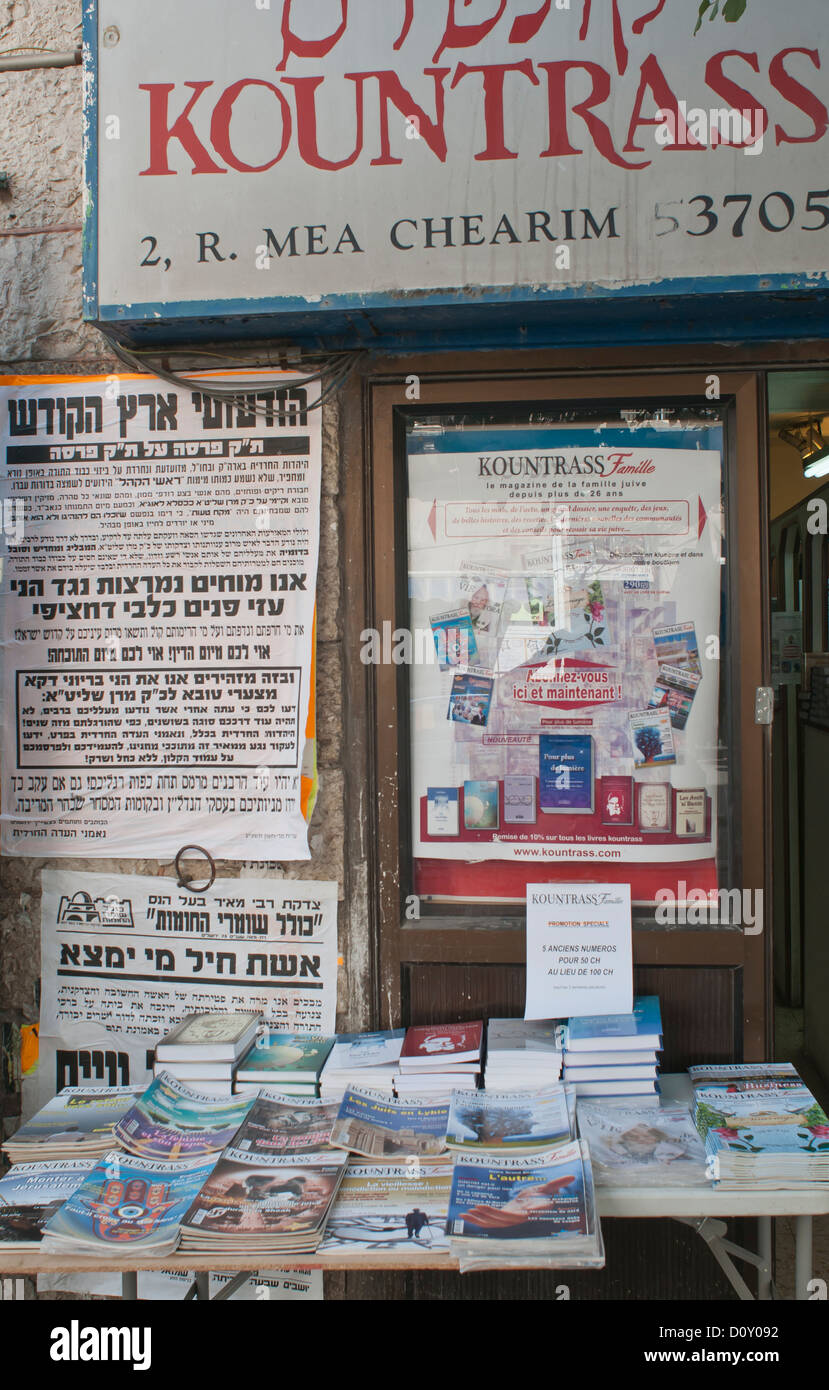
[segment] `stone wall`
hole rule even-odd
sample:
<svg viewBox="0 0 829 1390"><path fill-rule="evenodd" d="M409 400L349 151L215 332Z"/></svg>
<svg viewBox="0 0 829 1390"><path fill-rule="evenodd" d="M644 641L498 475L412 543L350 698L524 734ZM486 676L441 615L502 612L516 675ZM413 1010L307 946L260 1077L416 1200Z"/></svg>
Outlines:
<svg viewBox="0 0 829 1390"><path fill-rule="evenodd" d="M5 374L91 374L118 369L98 331L82 323L81 244L82 173L81 68L75 67L0 74L0 169L10 174L10 192L0 195L0 369ZM342 644L339 493L340 485L339 419L336 403L325 408L318 608L318 720L319 794L309 834L312 859L304 863L252 864L217 862L219 875L334 880L344 889L344 814ZM34 1022L38 1017L40 873L45 866L170 876L178 837L171 831L169 861L62 858L52 860L5 858L0 865L0 1022ZM81 0L0 0L0 53L26 46L70 52L81 41ZM357 1028L368 1022L363 982L366 913L358 890L340 910L340 952L347 962L341 971L339 1003L341 1025ZM360 938L352 955L346 948L352 918ZM34 235L16 235L34 228L60 228ZM357 867L356 882L365 880Z"/></svg>

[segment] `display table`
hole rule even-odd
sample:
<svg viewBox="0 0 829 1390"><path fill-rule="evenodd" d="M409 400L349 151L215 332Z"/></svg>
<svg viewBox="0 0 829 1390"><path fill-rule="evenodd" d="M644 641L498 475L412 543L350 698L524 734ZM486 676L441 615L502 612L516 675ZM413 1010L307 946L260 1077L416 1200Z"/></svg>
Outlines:
<svg viewBox="0 0 829 1390"><path fill-rule="evenodd" d="M814 1187L768 1191L725 1191L712 1186L596 1188L600 1219L674 1219L694 1229L706 1243L740 1298L749 1301L754 1296L734 1263L735 1258L758 1267L759 1299L771 1299L772 1219L782 1216L795 1219L795 1299L809 1300L812 1274L812 1217L829 1214L829 1184ZM192 1271L196 1279L188 1297L207 1299L208 1272L220 1269L238 1275L216 1295L214 1301L228 1298L253 1270L265 1264L273 1267L338 1271L458 1271L458 1262L446 1254L404 1251L344 1255L341 1251L292 1258L264 1256L257 1260L250 1256L177 1254L120 1263L123 1298L137 1298L137 1273L143 1270ZM113 1258L85 1259L45 1255L37 1252L15 1254L10 1249L0 1253L0 1277L85 1271L112 1272ZM760 1250L756 1254L732 1243L727 1237L727 1218L757 1217L760 1229ZM664 1100L689 1102L690 1084L686 1075L660 1078Z"/></svg>

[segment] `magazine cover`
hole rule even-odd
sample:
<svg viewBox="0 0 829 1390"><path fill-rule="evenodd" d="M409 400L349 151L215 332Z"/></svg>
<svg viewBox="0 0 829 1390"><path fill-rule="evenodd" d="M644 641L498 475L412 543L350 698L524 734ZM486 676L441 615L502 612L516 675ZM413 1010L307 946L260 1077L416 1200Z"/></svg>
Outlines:
<svg viewBox="0 0 829 1390"><path fill-rule="evenodd" d="M785 1125L822 1126L829 1124L829 1118L810 1091L801 1085L765 1085L747 1090L731 1089L728 1085L697 1087L694 1114L694 1119L699 1132L704 1138L709 1128L736 1130L752 1127Z"/></svg>
<svg viewBox="0 0 829 1390"><path fill-rule="evenodd" d="M675 763L676 759L670 715L666 709L648 709L642 712L631 712L628 717L633 748L634 769L638 770Z"/></svg>
<svg viewBox="0 0 829 1390"><path fill-rule="evenodd" d="M234 1136L251 1105L251 1098L218 1099L195 1092L167 1072L156 1077L141 1097L115 1127L114 1138L129 1152L141 1156L161 1158L194 1158L222 1150Z"/></svg>
<svg viewBox="0 0 829 1390"><path fill-rule="evenodd" d="M694 622L686 622L660 627L655 627L652 634L658 664L681 668L702 675L702 671Z"/></svg>
<svg viewBox="0 0 829 1390"><path fill-rule="evenodd" d="M277 1154L292 1154L330 1150L329 1140L331 1131L339 1110L339 1102L300 1097L289 1100L275 1090L262 1090L249 1111L234 1139L234 1148L262 1158Z"/></svg>
<svg viewBox="0 0 829 1390"><path fill-rule="evenodd" d="M449 1248L445 1228L448 1212L451 1171L449 1164L431 1164L417 1161L408 1164L374 1163L370 1164L350 1163L334 1204L320 1248L321 1252L374 1251L447 1253Z"/></svg>
<svg viewBox="0 0 829 1390"><path fill-rule="evenodd" d="M108 1138L111 1143L113 1126L126 1114L146 1088L142 1086L122 1087L66 1087L12 1135L11 1144L14 1149L25 1143L36 1147L43 1144L67 1146Z"/></svg>
<svg viewBox="0 0 829 1390"><path fill-rule="evenodd" d="M447 718L453 721L474 726L487 726L493 691L493 677L476 667L475 669L456 673L453 678L447 712Z"/></svg>
<svg viewBox="0 0 829 1390"><path fill-rule="evenodd" d="M618 1106L580 1100L578 1104L579 1134L589 1145L595 1179L599 1185L672 1184L707 1184L704 1147L688 1110L684 1108L652 1110L642 1110L634 1105Z"/></svg>
<svg viewBox="0 0 829 1390"><path fill-rule="evenodd" d="M244 1236L290 1236L298 1238L317 1231L322 1224L344 1173L347 1161L346 1156L306 1154L299 1163L292 1157L276 1157L265 1160L230 1146L224 1152L183 1218L185 1233L192 1231L215 1237L235 1237L240 1245Z"/></svg>
<svg viewBox="0 0 829 1390"><path fill-rule="evenodd" d="M440 670L448 670L456 667L474 664L479 654L473 625L468 608L433 616L430 620Z"/></svg>
<svg viewBox="0 0 829 1390"><path fill-rule="evenodd" d="M181 1218L214 1168L215 1159L195 1164L173 1163L135 1158L113 1149L103 1157L72 1196L68 1198L47 1225L44 1232L44 1251L100 1253L99 1246L111 1251L123 1250L125 1254L166 1253L176 1248Z"/></svg>
<svg viewBox="0 0 829 1390"><path fill-rule="evenodd" d="M95 1166L95 1159L83 1161L69 1160L17 1164L0 1181L0 1245L12 1245L19 1249L34 1249L41 1243L43 1228L67 1198L75 1192Z"/></svg>
<svg viewBox="0 0 829 1390"><path fill-rule="evenodd" d="M570 1120L564 1087L558 1086L536 1091L497 1092L493 1091L453 1090L446 1133L446 1144L450 1149L480 1151L484 1150L517 1152L552 1147L571 1138Z"/></svg>
<svg viewBox="0 0 829 1390"><path fill-rule="evenodd" d="M648 704L649 708L667 708L673 729L684 730L693 705L694 698L701 679L700 675L689 669L666 665L660 667Z"/></svg>
<svg viewBox="0 0 829 1390"><path fill-rule="evenodd" d="M590 1233L585 1190L585 1179L580 1144L575 1141L555 1150L545 1150L536 1155L504 1157L464 1155L453 1166L447 1233L454 1236L463 1235L482 1240L550 1239Z"/></svg>
<svg viewBox="0 0 829 1390"><path fill-rule="evenodd" d="M447 1103L435 1103L426 1098L411 1097L404 1101L392 1099L379 1092L350 1087L345 1094L329 1139L332 1145L371 1157L388 1157L398 1155L438 1155L446 1150L445 1138L449 1107Z"/></svg>

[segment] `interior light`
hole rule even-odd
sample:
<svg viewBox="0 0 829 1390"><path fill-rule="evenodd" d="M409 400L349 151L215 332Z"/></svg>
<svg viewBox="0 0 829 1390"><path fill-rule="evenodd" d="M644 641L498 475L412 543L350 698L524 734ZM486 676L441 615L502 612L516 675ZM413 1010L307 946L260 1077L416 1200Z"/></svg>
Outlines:
<svg viewBox="0 0 829 1390"><path fill-rule="evenodd" d="M829 474L829 444L823 437L820 419L814 419L802 425L779 430L779 438L797 450L800 455L804 477L809 478L820 478Z"/></svg>

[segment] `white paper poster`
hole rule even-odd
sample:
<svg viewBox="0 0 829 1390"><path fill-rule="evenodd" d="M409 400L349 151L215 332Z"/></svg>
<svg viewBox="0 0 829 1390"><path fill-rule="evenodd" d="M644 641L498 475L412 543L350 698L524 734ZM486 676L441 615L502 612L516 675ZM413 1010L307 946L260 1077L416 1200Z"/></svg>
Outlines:
<svg viewBox="0 0 829 1390"><path fill-rule="evenodd" d="M324 1297L322 1270L295 1269L254 1271L230 1297L228 1301L322 1301ZM119 1273L82 1272L37 1275L37 1290L84 1293L102 1296L121 1297L123 1276ZM193 1273L179 1270L171 1271L140 1270L137 1277L139 1299L155 1301L180 1301L184 1299L195 1277ZM237 1276L233 1273L211 1273L209 1277L209 1295L213 1300Z"/></svg>
<svg viewBox="0 0 829 1390"><path fill-rule="evenodd" d="M542 1019L630 1013L633 1007L631 894L628 884L529 884L527 888L527 977L525 1019Z"/></svg>
<svg viewBox="0 0 829 1390"><path fill-rule="evenodd" d="M334 1033L336 1017L337 953L337 883L264 879L217 879L208 893L194 894L179 888L172 879L45 870L42 874L42 985L39 1069L24 1087L27 1113L40 1106L65 1085L140 1083L152 1079L147 1055L166 1032L189 1012L200 1011L261 1010L273 1027L304 1032Z"/></svg>
<svg viewBox="0 0 829 1390"><path fill-rule="evenodd" d="M3 854L173 859L180 846L195 843L226 859L308 859L302 771L309 705L319 528L320 419L291 375L248 373L200 378L206 387L236 385L241 395L233 407L150 377L1 379L2 484L11 521L2 599L5 716L2 846Z"/></svg>

